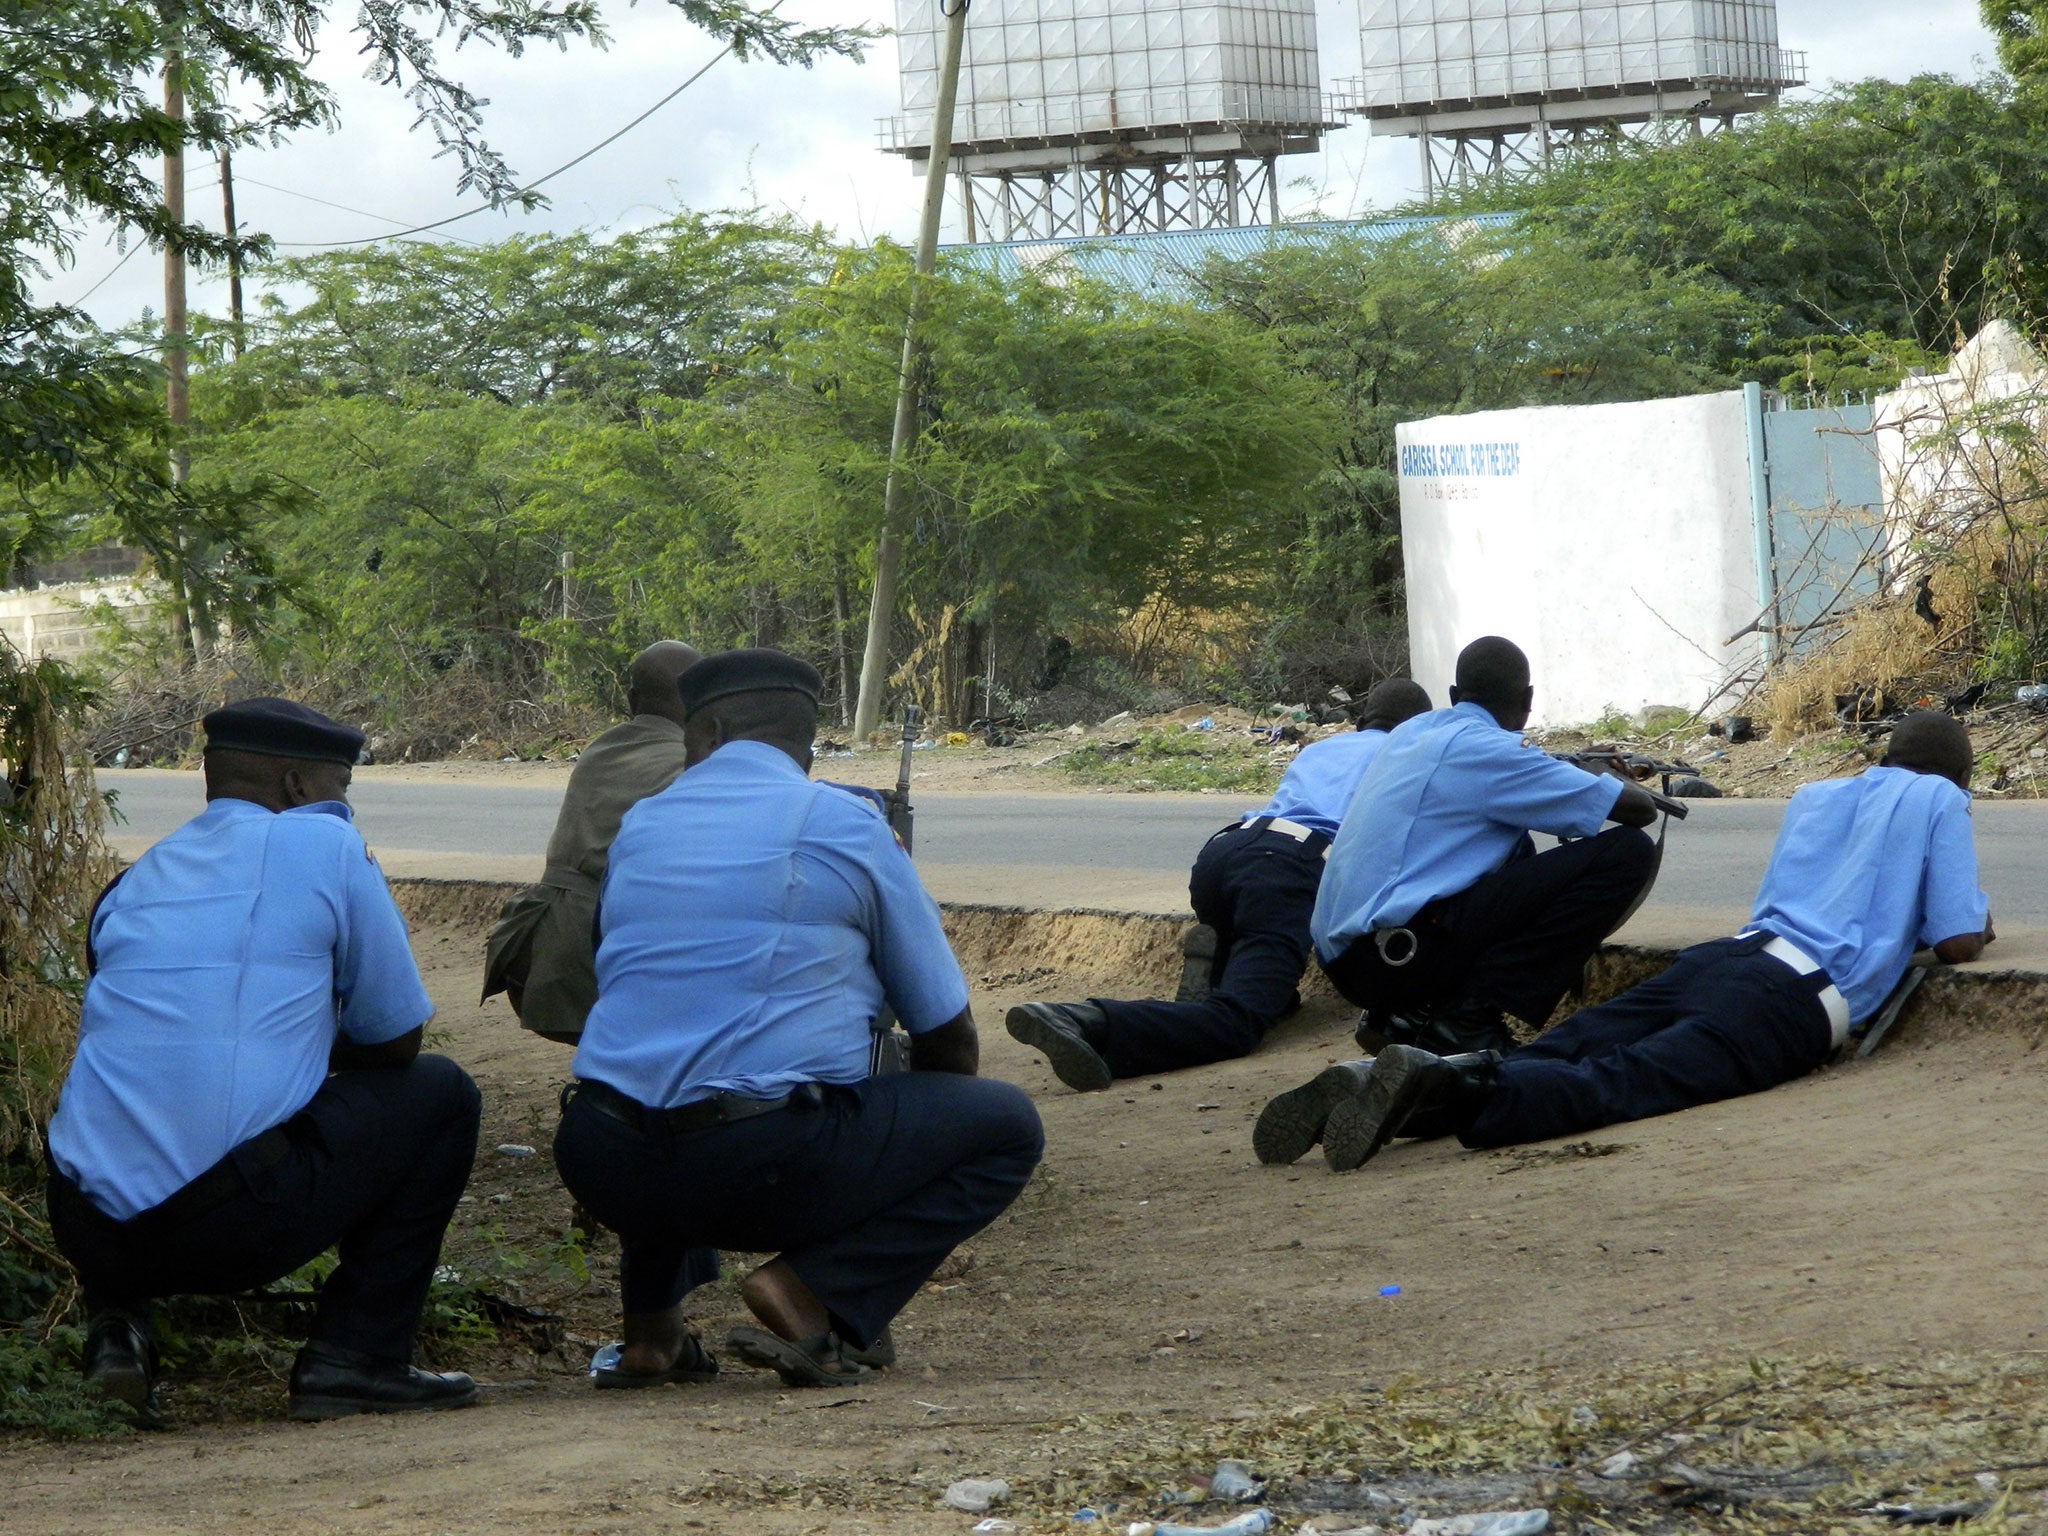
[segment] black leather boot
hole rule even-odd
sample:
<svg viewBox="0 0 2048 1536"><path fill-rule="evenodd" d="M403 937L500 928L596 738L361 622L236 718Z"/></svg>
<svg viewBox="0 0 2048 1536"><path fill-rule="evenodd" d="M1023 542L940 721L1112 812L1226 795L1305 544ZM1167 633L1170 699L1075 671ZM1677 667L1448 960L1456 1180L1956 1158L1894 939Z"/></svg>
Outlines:
<svg viewBox="0 0 2048 1536"><path fill-rule="evenodd" d="M138 1423L144 1427L160 1427L161 1419L155 1397L155 1358L146 1320L121 1309L106 1309L89 1320L81 1367L88 1389L109 1400L124 1403L134 1410Z"/></svg>
<svg viewBox="0 0 2048 1536"><path fill-rule="evenodd" d="M1302 1086L1275 1096L1262 1110L1253 1128L1253 1148L1260 1161L1268 1165L1293 1163L1320 1141L1327 1119L1339 1101L1363 1091L1374 1063L1371 1058L1331 1066Z"/></svg>
<svg viewBox="0 0 2048 1536"><path fill-rule="evenodd" d="M460 1372L430 1373L412 1365L314 1340L301 1349L290 1374L290 1417L295 1420L322 1420L361 1414L440 1410L470 1406L478 1401L478 1387L471 1377Z"/></svg>
<svg viewBox="0 0 2048 1536"><path fill-rule="evenodd" d="M1379 1054L1364 1090L1338 1103L1324 1126L1323 1143L1326 1160L1334 1171L1349 1171L1373 1157L1418 1113L1442 1115L1435 1124L1461 1130L1481 1111L1497 1080L1499 1056L1487 1051L1463 1066L1412 1046L1395 1044Z"/></svg>

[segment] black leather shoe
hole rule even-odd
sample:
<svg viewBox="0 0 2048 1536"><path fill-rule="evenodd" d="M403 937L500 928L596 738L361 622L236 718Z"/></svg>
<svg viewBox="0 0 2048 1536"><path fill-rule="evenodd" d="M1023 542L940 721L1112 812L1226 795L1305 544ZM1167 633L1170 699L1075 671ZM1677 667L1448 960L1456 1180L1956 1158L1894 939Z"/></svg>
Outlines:
<svg viewBox="0 0 2048 1536"><path fill-rule="evenodd" d="M290 1419L304 1421L324 1420L361 1414L440 1410L471 1406L479 1400L478 1387L471 1377L460 1372L432 1373L405 1363L314 1341L300 1351L289 1378Z"/></svg>
<svg viewBox="0 0 2048 1536"><path fill-rule="evenodd" d="M1323 1128L1324 1158L1334 1171L1350 1171L1376 1155L1416 1114L1443 1111L1453 1129L1463 1129L1479 1113L1496 1080L1498 1057L1488 1053L1472 1058L1469 1065L1456 1064L1413 1046L1397 1044L1388 1046L1376 1060L1364 1090L1337 1103Z"/></svg>
<svg viewBox="0 0 2048 1536"><path fill-rule="evenodd" d="M1086 1025L1102 1025L1106 1019L1101 1009L1091 1003L1058 1004L1033 1002L1009 1009L1005 1026L1012 1037L1043 1052L1059 1080L1080 1092L1105 1091L1113 1080L1108 1064L1086 1036Z"/></svg>
<svg viewBox="0 0 2048 1536"><path fill-rule="evenodd" d="M1253 1149L1261 1162L1269 1165L1290 1164L1306 1154L1322 1137L1326 1122L1338 1102L1364 1090L1374 1062L1370 1057L1363 1060L1331 1066L1302 1086L1277 1095L1261 1110L1253 1131Z"/></svg>
<svg viewBox="0 0 2048 1536"><path fill-rule="evenodd" d="M154 1355L143 1323L129 1312L110 1309L94 1316L89 1322L82 1360L83 1373L87 1387L105 1399L126 1404L135 1411L139 1422L153 1426L158 1420L154 1391Z"/></svg>

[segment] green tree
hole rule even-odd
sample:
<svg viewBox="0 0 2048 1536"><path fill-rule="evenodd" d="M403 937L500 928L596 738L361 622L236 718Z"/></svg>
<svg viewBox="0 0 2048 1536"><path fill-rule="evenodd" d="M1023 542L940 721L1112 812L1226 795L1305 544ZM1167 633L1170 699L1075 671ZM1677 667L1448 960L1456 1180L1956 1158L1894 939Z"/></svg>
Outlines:
<svg viewBox="0 0 2048 1536"><path fill-rule="evenodd" d="M1993 315L2040 312L2039 276L2048 259L2048 92L1994 74L1973 83L1930 74L1901 83L1873 80L1842 86L1813 101L1743 118L1732 130L1674 144L1644 145L1567 163L1528 183L1477 189L1470 205L1517 208L1529 223L1560 228L1593 252L1624 252L1664 272L1707 271L1777 315L1773 331L1755 337L1758 353L1781 351L1789 339L1824 333L1897 337L1943 353Z"/></svg>
<svg viewBox="0 0 2048 1536"><path fill-rule="evenodd" d="M1400 622L1401 563L1394 430L1402 422L1462 411L1656 397L1727 386L1726 369L1760 319L1755 306L1709 275L1661 270L1633 256L1592 253L1571 237L1538 223L1494 231L1454 222L1381 241L1348 236L1280 245L1244 261L1211 263L1198 277L1207 299L1276 339L1293 369L1321 383L1342 420L1335 449L1319 461L1288 560L1273 565L1264 681L1299 698L1337 680L1351 686L1398 660L1404 638L1383 633Z"/></svg>
<svg viewBox="0 0 2048 1536"><path fill-rule="evenodd" d="M1980 16L1993 35L2000 61L2015 78L2024 79L2048 75L2048 0L1979 0Z"/></svg>
<svg viewBox="0 0 2048 1536"><path fill-rule="evenodd" d="M214 151L332 120L332 99L307 70L328 0L53 0L45 5L0 8L0 481L13 489L13 505L0 510L0 544L11 568L50 544L55 528L43 490L83 470L127 541L152 552L182 602L241 546L206 535L235 509L208 508L170 480L168 429L153 399L158 382L150 365L99 333L78 312L31 301L30 278L70 259L79 230L88 219L110 222L121 235L174 249L197 262L261 255L268 243L259 235L234 240L170 220L161 205L154 172L167 151ZM487 0L358 0L355 25L373 77L401 86L459 166L458 189L529 207L541 202L483 138L483 104L441 64L436 39L486 43L516 55L532 42L605 41L597 0L545 0L502 7ZM734 52L805 64L824 52L857 52L870 33L861 28L805 28L738 0L670 0L688 21L725 39ZM175 118L158 101L160 75L180 85L190 110ZM265 581L260 562L226 574L230 584Z"/></svg>
<svg viewBox="0 0 2048 1536"><path fill-rule="evenodd" d="M944 264L927 300L926 425L912 453L917 505L903 572L909 618L897 650L923 669L929 701L957 718L970 714L969 681L987 676L991 631L1019 639L1065 628L1123 629L1128 644L1142 615L1177 626L1233 615L1255 600L1274 551L1295 539L1302 493L1328 449L1333 419L1318 383L1290 369L1274 337L1222 310L1115 291L1080 278L998 277L970 262ZM727 393L743 419L729 462L742 542L764 562L801 550L810 582L868 561L877 529L909 269L901 251L887 248L846 258L834 280L800 306L801 328L786 337L773 386L743 380Z"/></svg>

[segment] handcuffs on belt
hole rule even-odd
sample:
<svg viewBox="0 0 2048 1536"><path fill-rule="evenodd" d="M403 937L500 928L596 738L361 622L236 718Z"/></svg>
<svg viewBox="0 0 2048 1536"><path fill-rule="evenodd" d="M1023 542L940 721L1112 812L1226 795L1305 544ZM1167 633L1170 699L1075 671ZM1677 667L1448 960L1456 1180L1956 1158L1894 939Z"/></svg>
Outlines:
<svg viewBox="0 0 2048 1536"><path fill-rule="evenodd" d="M1419 951L1419 941L1411 928L1403 927L1375 930L1372 936L1375 947L1383 964L1391 968L1400 968L1410 963Z"/></svg>

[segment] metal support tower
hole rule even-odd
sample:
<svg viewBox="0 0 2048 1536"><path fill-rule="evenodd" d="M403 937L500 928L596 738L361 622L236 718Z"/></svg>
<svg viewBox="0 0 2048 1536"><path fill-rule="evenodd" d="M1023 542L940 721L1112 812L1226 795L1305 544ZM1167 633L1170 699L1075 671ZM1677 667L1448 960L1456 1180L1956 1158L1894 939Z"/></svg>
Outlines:
<svg viewBox="0 0 2048 1536"><path fill-rule="evenodd" d="M1057 168L960 173L956 176L966 241L1032 241L1280 223L1278 154L1256 156L1196 157L1151 157L1119 163L1073 163Z"/></svg>
<svg viewBox="0 0 2048 1536"><path fill-rule="evenodd" d="M1424 199L1433 202L1439 194L1463 190L1482 180L1512 181L1539 173L1561 161L1606 153L1629 145L1673 143L1732 128L1738 114L1733 111L1659 116L1636 122L1610 120L1558 123L1540 122L1521 128L1451 128L1417 134Z"/></svg>

